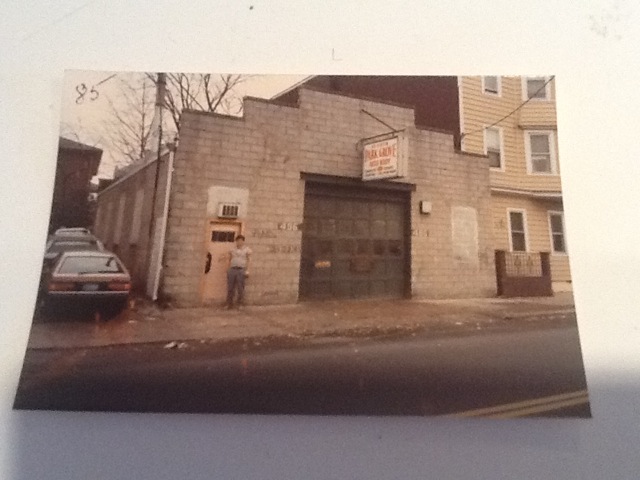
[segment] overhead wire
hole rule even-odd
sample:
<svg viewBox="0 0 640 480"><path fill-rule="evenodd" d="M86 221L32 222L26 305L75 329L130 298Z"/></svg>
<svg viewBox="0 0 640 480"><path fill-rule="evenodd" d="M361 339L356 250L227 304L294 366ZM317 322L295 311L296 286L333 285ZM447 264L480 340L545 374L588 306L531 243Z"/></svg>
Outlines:
<svg viewBox="0 0 640 480"><path fill-rule="evenodd" d="M480 129L474 130L470 132L461 134L461 139L471 135L484 132L485 130L494 126L500 123L508 118L518 111L522 108L540 93L550 82L554 80L555 75L553 75L537 90L516 108L506 115L501 118L495 122L487 126Z"/></svg>

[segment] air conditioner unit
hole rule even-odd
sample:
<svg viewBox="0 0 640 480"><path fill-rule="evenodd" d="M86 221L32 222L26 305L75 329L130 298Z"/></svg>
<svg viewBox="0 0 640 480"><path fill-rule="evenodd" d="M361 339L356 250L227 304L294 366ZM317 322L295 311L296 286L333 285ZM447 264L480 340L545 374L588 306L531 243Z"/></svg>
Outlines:
<svg viewBox="0 0 640 480"><path fill-rule="evenodd" d="M233 219L238 218L239 214L239 204L235 203L220 203L218 206L218 218L228 218Z"/></svg>

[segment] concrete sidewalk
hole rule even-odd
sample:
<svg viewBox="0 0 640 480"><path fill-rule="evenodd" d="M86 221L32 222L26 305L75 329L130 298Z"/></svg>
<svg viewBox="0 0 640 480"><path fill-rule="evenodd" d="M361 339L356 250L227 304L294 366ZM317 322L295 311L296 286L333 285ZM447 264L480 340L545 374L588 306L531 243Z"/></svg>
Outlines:
<svg viewBox="0 0 640 480"><path fill-rule="evenodd" d="M113 345L163 342L168 347L177 348L189 341L202 341L219 342L271 338L306 339L403 335L425 330L439 334L453 335L491 328L517 328L535 323L573 321L574 306L572 293L562 293L553 297L509 299L421 300L358 300L311 302L282 306L250 306L240 310L227 311L217 308L162 309L149 301L138 299L134 306L115 318L107 321L58 321L46 323L34 322L28 344L30 349L99 347Z"/></svg>

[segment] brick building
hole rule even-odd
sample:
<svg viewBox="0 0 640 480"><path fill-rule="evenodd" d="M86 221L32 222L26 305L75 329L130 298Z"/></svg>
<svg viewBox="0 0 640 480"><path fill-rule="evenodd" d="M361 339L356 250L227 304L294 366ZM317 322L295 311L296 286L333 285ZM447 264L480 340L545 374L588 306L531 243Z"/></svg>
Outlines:
<svg viewBox="0 0 640 480"><path fill-rule="evenodd" d="M153 162L115 182L100 194L96 229L107 245L116 246L127 262L140 266L133 269L139 285L148 286L155 264L162 262L161 294L179 305L190 306L224 301L226 254L238 232L244 234L254 253L247 289L247 302L255 304L290 303L306 299L379 297L383 296L437 298L493 296L496 292L495 265L491 234L491 212L488 157L456 151L453 133L417 127L414 107L324 92L307 86L296 91L296 102L288 104L245 97L243 118L190 111L182 112L179 148L161 160L155 207L146 200L153 195L149 179L158 162ZM404 168L401 177L363 181L363 151L376 144L392 144L401 152ZM150 225L153 207L159 227L152 248L142 247L141 225ZM170 192L164 209L164 190Z"/></svg>
<svg viewBox="0 0 640 480"><path fill-rule="evenodd" d="M49 228L50 233L61 227L89 227L93 222L91 206L89 202L90 184L92 177L96 175L102 155L103 150L61 137L59 140L55 180Z"/></svg>

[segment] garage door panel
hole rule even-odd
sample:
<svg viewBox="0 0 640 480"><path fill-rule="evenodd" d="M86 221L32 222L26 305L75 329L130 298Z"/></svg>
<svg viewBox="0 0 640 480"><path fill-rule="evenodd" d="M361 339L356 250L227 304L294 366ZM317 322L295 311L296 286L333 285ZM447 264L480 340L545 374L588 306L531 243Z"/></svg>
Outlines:
<svg viewBox="0 0 640 480"><path fill-rule="evenodd" d="M332 265L333 269L332 273L334 278L343 278L348 279L351 275L351 262L349 258L344 259L335 259Z"/></svg>
<svg viewBox="0 0 640 480"><path fill-rule="evenodd" d="M374 296L385 296L388 292L387 285L386 287L386 282L383 280L372 280L371 283L371 295Z"/></svg>
<svg viewBox="0 0 640 480"><path fill-rule="evenodd" d="M351 281L332 281L332 298L352 298L351 285Z"/></svg>
<svg viewBox="0 0 640 480"><path fill-rule="evenodd" d="M322 237L331 238L335 238L336 234L336 220L333 218L320 218L318 221L318 236Z"/></svg>
<svg viewBox="0 0 640 480"><path fill-rule="evenodd" d="M352 203L353 207L353 217L356 218L368 219L370 216L370 208L369 204L365 201L355 201Z"/></svg>
<svg viewBox="0 0 640 480"><path fill-rule="evenodd" d="M385 200L376 199L370 191L367 197L361 192L353 197L336 195L329 188L324 196L315 188L314 193L305 195L302 262L300 284L300 293L302 298L355 298L377 296L400 296L404 293L406 272L405 261L404 214L406 197L385 195Z"/></svg>
<svg viewBox="0 0 640 480"><path fill-rule="evenodd" d="M387 270L385 260L380 258L376 258L373 262L373 267L370 275L374 278L384 278L387 274Z"/></svg>
<svg viewBox="0 0 640 480"><path fill-rule="evenodd" d="M336 235L338 238L351 237L354 235L354 227L352 219L338 219L336 227Z"/></svg>
<svg viewBox="0 0 640 480"><path fill-rule="evenodd" d="M366 297L370 296L370 282L367 280L356 281L352 282L352 297L359 298Z"/></svg>

